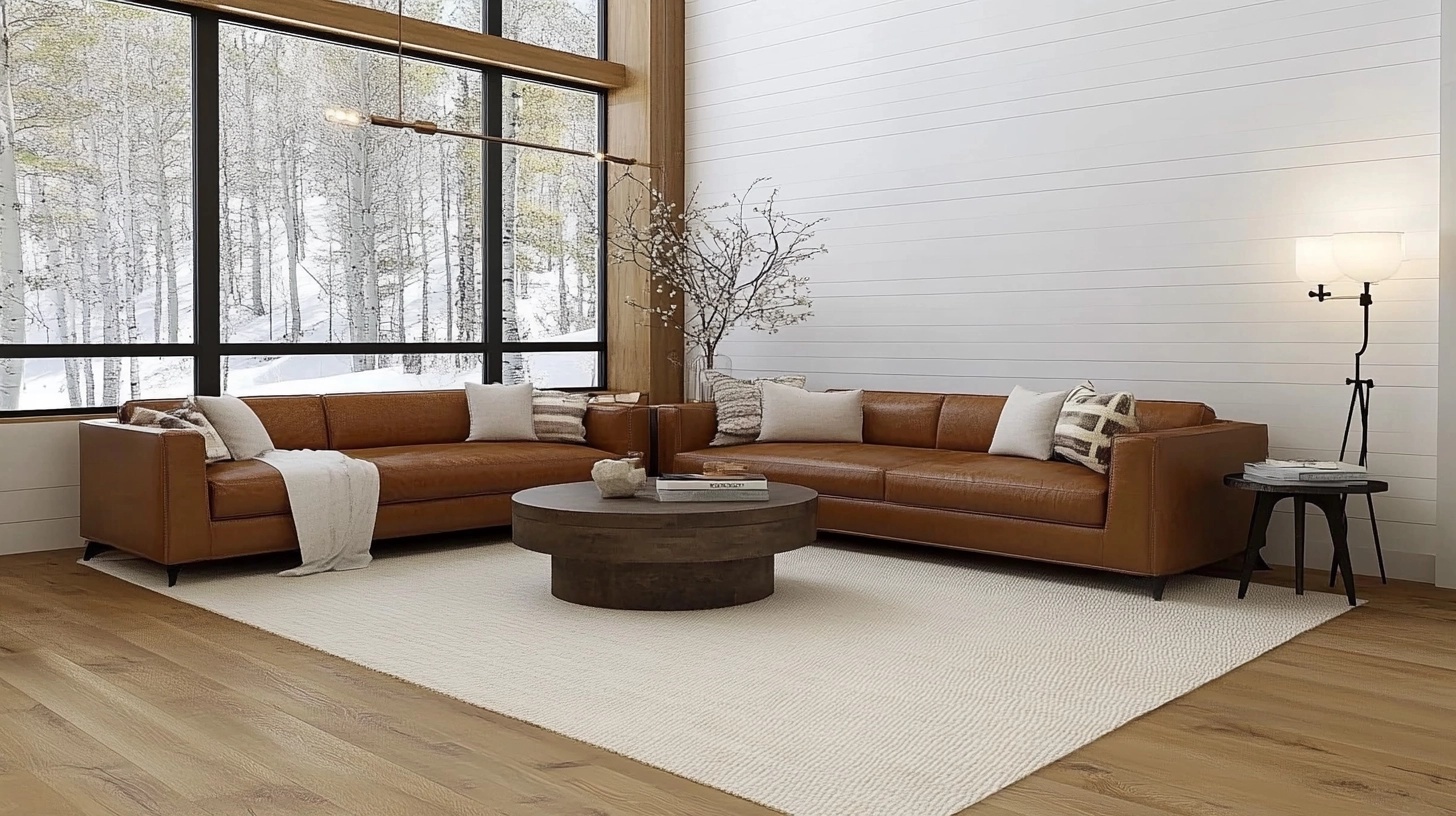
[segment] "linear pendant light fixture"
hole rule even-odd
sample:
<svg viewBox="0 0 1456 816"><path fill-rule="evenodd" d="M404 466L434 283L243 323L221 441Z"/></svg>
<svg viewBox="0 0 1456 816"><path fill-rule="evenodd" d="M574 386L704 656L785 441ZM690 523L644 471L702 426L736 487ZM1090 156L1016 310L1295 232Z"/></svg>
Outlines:
<svg viewBox="0 0 1456 816"><path fill-rule="evenodd" d="M403 107L404 25L403 0L398 0L397 7L398 30L397 75L397 116L391 117L367 113L347 107L329 107L324 110L324 120L336 125L354 128L370 125L412 131L424 135L436 135L441 134L518 147L542 150L593 159L600 162L629 166L653 166L634 158L621 157L598 151L589 151L536 143L443 127L432 121L405 119Z"/></svg>

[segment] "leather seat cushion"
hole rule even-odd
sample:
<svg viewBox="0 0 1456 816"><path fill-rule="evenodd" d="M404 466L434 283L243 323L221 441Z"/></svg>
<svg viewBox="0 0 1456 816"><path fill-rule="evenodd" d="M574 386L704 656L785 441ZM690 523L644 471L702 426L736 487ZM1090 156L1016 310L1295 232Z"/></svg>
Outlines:
<svg viewBox="0 0 1456 816"><path fill-rule="evenodd" d="M380 471L380 505L468 496L507 493L540 485L589 480L593 463L615 455L585 446L535 442L487 442L388 447L345 451L348 455L373 462ZM276 469L257 461L215 463L207 468L212 517L218 519L287 514L290 508L283 479Z"/></svg>
<svg viewBox="0 0 1456 816"><path fill-rule="evenodd" d="M1106 520L1108 478L1076 464L1054 461L1040 461L981 453L940 451L934 457L887 472L885 500L899 504L1093 527L1101 527Z"/></svg>
<svg viewBox="0 0 1456 816"><path fill-rule="evenodd" d="M212 519L239 518L289 513L290 508L282 476L276 469L256 460L220 462L207 466L207 479Z"/></svg>
<svg viewBox="0 0 1456 816"><path fill-rule="evenodd" d="M713 448L679 454L675 460L675 468L700 471L704 462L712 460L728 460L742 462L773 480L800 485L830 496L875 500L885 499L885 472L937 455L937 450L924 448L848 443L756 443L747 445Z"/></svg>

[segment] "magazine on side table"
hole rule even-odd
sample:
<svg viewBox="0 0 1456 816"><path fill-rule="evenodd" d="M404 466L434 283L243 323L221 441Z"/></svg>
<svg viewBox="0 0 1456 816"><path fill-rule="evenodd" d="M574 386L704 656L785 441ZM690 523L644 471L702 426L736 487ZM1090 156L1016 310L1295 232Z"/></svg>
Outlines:
<svg viewBox="0 0 1456 816"><path fill-rule="evenodd" d="M1293 484L1320 485L1334 487L1365 483L1369 478L1365 467L1337 461L1267 459L1262 462L1245 464L1244 478L1266 484L1280 485Z"/></svg>

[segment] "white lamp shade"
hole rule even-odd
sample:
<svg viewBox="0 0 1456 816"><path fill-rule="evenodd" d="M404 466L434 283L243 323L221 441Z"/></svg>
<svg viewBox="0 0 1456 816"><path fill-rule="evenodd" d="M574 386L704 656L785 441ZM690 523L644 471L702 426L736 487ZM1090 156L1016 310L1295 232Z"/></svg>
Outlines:
<svg viewBox="0 0 1456 816"><path fill-rule="evenodd" d="M1367 283L1374 283L1388 279L1397 272L1404 260L1403 234L1395 232L1364 232L1360 233L1344 233L1333 235L1332 252L1336 265L1343 274L1354 280Z"/></svg>
<svg viewBox="0 0 1456 816"><path fill-rule="evenodd" d="M1295 247L1295 271L1300 279L1311 284L1326 284L1334 282L1342 276L1342 272L1335 264L1333 256L1332 238L1328 236L1296 238Z"/></svg>
<svg viewBox="0 0 1456 816"><path fill-rule="evenodd" d="M358 110L345 107L326 107L323 113L324 119L331 124L354 128L359 128L368 123L368 115Z"/></svg>

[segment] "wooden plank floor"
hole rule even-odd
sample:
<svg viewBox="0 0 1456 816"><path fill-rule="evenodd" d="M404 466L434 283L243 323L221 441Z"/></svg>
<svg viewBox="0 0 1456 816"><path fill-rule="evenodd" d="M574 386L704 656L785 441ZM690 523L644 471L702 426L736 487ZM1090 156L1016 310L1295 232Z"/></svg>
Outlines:
<svg viewBox="0 0 1456 816"><path fill-rule="evenodd" d="M213 816L503 814L534 816L752 816L772 811L622 757L438 695L78 566L74 550L0 558L0 815L37 816L72 814ZM1456 593L1408 583L1384 587L1366 578L1360 590L1371 602L1078 751L965 812L974 816L1350 814L1456 814Z"/></svg>

